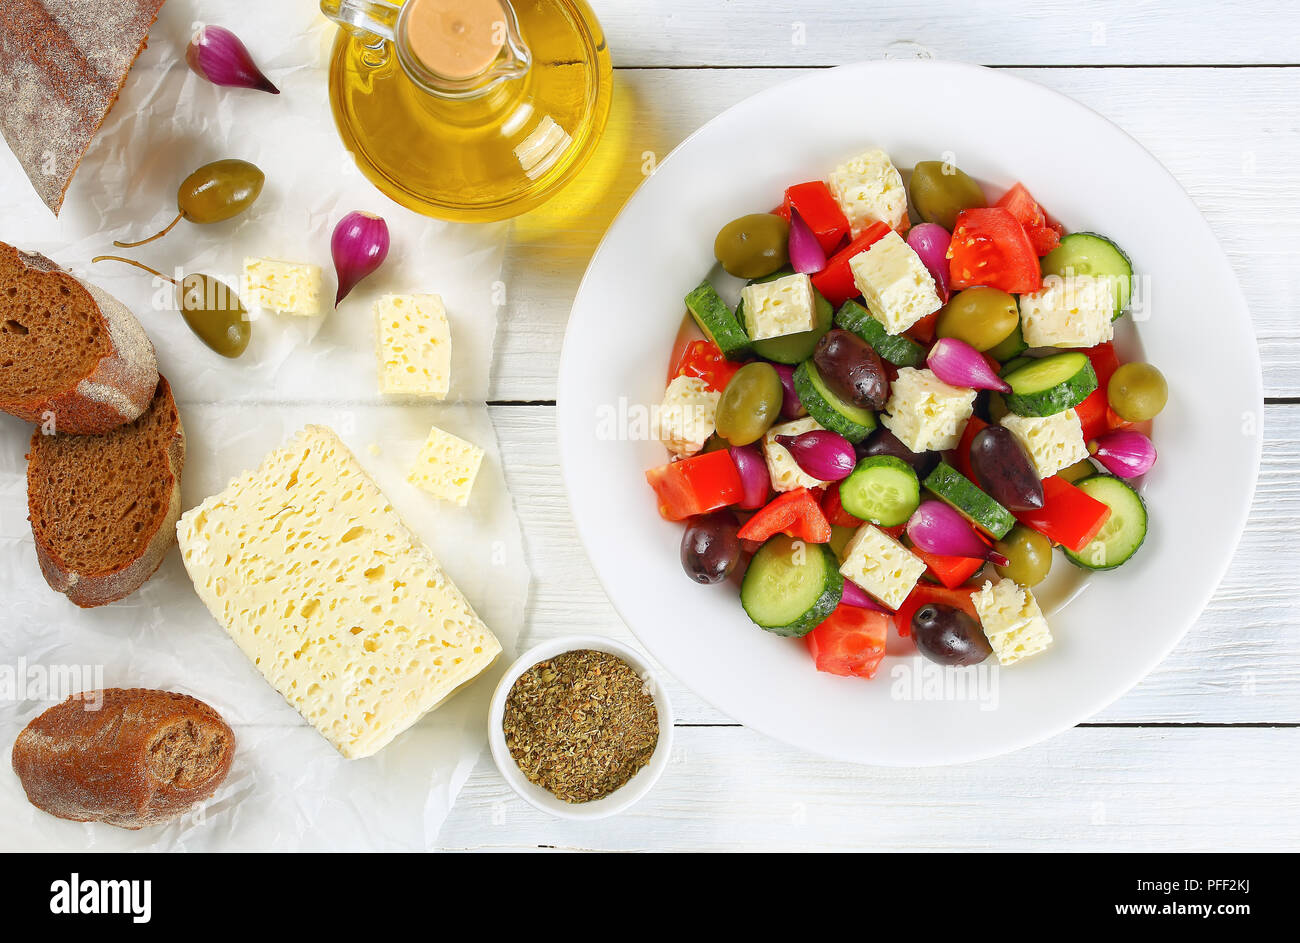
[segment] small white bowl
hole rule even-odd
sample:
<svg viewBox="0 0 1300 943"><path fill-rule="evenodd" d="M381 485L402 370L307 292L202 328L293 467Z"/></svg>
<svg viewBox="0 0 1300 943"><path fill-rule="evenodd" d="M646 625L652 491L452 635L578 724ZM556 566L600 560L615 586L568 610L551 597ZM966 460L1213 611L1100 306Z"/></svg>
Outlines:
<svg viewBox="0 0 1300 943"><path fill-rule="evenodd" d="M489 741L496 766L515 792L539 810L561 818L574 819L598 819L616 814L630 807L652 789L668 764L672 748L673 720L672 709L663 684L644 656L624 644L599 636L574 635L551 640L534 646L523 653L508 669L495 690L489 712ZM529 669L541 661L575 650L592 650L612 654L622 659L646 680L656 705L659 724L658 742L649 763L620 788L604 798L584 803L565 802L525 777L507 747L503 727L505 703L516 680Z"/></svg>

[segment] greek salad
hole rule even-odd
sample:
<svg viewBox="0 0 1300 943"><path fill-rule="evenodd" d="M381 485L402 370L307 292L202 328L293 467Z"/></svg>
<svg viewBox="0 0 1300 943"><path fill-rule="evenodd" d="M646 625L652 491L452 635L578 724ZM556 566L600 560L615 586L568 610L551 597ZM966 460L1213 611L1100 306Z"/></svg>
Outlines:
<svg viewBox="0 0 1300 943"><path fill-rule="evenodd" d="M1134 281L1130 260L1112 239L1095 233L1066 231L1019 182L994 201L977 181L948 162L924 161L913 167L907 186L886 153L876 148L840 164L826 179L791 185L776 210L743 216L722 227L713 246L722 271L744 283L733 306L708 278L684 296L689 314L672 353L667 388L654 422L671 460L645 473L664 519L682 522L681 564L693 581L737 584L740 604L757 627L777 635L803 639L818 671L870 679L884 656L890 626L928 658L945 665L973 666L992 656L1005 667L1047 649L1053 637L1034 593L1058 558L1091 572L1121 567L1138 553L1148 530L1147 509L1134 484L1156 461L1149 422L1164 408L1169 390L1160 371L1146 362L1121 362L1113 345L1114 323L1129 309Z"/></svg>

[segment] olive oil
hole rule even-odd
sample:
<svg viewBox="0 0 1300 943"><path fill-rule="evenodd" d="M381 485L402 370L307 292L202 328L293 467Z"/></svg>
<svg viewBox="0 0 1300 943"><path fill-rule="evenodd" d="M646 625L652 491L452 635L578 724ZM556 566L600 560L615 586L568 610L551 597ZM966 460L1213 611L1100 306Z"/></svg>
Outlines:
<svg viewBox="0 0 1300 943"><path fill-rule="evenodd" d="M580 170L595 149L608 116L612 91L612 65L601 27L584 0L514 0L509 7L522 45L524 66L517 74L466 92L437 93L414 78L394 45L360 32L342 29L334 44L330 72L330 98L339 132L363 173L382 191L404 206L431 216L460 221L490 221L512 217L533 208L554 194Z"/></svg>

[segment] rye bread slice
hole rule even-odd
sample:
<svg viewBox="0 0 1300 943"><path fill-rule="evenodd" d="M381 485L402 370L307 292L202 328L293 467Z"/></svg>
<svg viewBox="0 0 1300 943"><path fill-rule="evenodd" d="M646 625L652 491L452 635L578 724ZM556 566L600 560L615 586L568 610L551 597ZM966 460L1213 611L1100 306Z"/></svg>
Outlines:
<svg viewBox="0 0 1300 943"><path fill-rule="evenodd" d="M134 422L99 436L44 434L38 427L31 441L27 473L29 516L40 566L47 583L80 607L88 608L116 601L135 591L157 570L176 537L176 525L180 512L180 480L185 454L185 440L178 411L166 379L160 376L156 394L148 410Z"/></svg>
<svg viewBox="0 0 1300 943"><path fill-rule="evenodd" d="M119 95L129 71L142 50L164 0L2 0L0 10L0 130L42 200L57 215L78 166Z"/></svg>
<svg viewBox="0 0 1300 943"><path fill-rule="evenodd" d="M100 289L73 277L44 256L20 251L0 241L0 410L45 426L46 430L74 434L99 434L137 418L149 404L159 380L155 352L142 326L124 305Z"/></svg>

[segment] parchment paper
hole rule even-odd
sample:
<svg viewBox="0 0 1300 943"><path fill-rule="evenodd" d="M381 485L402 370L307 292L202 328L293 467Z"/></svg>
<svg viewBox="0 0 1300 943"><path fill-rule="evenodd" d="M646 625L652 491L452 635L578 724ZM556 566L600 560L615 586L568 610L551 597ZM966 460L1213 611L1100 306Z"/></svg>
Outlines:
<svg viewBox="0 0 1300 943"><path fill-rule="evenodd" d="M504 228L446 224L405 211L370 186L339 142L329 108L325 72L334 31L311 0L169 0L107 124L79 170L57 222L39 201L7 148L0 153L0 240L44 253L123 300L143 320L177 396L188 441L182 505L190 509L309 422L330 425L342 436L412 528L426 540L506 650L494 668L371 759L344 761L256 672L196 597L175 549L141 591L111 606L82 611L48 588L38 570L27 516L24 457L32 428L0 414L0 756L0 846L9 849L418 849L428 847L485 743L486 706L497 677L512 656L530 585L519 529L486 407ZM236 729L239 750L230 776L211 803L175 823L137 832L54 819L29 805L6 757L21 726L72 691L98 686L150 687L189 692L216 707ZM266 313L255 322L253 345L239 361L221 359L197 341L176 313L159 309L160 283L135 269L88 262L105 251L135 257L163 271L205 272L236 286L245 254L314 262L327 272L322 295L331 303L335 289L328 242L335 221L352 208L376 212L388 221L394 246L382 270L356 288L340 308L314 320ZM453 383L448 405L397 404L378 395L370 304L381 292L432 291L442 294L453 326ZM226 156L250 160L266 171L267 187L251 213L208 227L182 222L164 240L133 250L113 250L111 240L140 238L161 228L175 213L175 188L196 166ZM448 506L406 482L404 474L433 424L488 450L468 509ZM213 87L187 70L182 55L196 22L206 19L239 32L282 95Z"/></svg>

